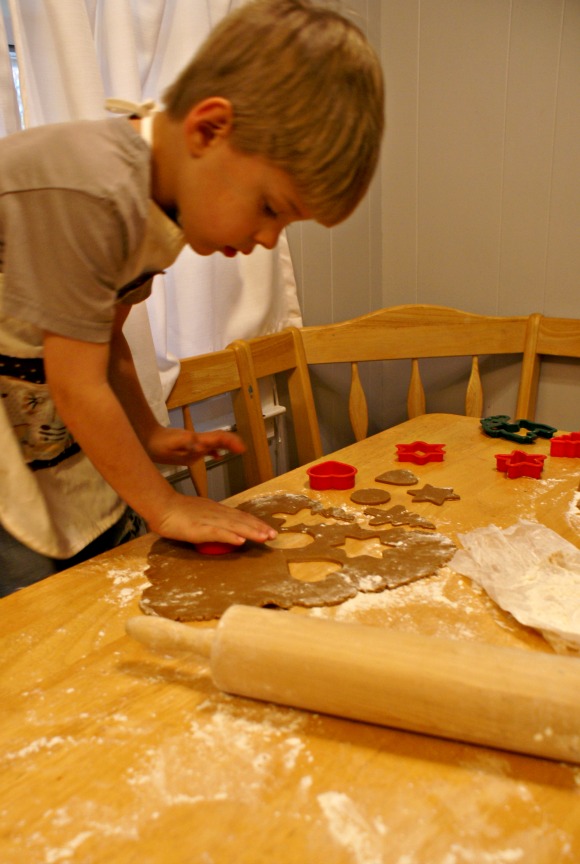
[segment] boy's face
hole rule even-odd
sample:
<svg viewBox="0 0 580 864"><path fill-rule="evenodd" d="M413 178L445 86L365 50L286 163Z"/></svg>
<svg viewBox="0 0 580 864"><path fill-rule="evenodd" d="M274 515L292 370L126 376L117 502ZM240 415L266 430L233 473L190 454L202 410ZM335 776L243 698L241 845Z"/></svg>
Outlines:
<svg viewBox="0 0 580 864"><path fill-rule="evenodd" d="M242 153L233 147L228 136L218 137L191 160L182 174L176 194L179 219L188 243L198 254L208 255L217 251L231 258L238 253L249 254L257 244L270 249L275 247L280 231L293 221L308 219L309 215L298 194L291 178L288 174L261 157Z"/></svg>

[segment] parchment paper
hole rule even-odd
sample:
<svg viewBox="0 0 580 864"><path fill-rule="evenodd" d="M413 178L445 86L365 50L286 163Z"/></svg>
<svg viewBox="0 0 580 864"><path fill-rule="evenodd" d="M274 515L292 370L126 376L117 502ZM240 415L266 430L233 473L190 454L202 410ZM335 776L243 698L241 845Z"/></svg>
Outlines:
<svg viewBox="0 0 580 864"><path fill-rule="evenodd" d="M449 565L453 570L472 579L483 588L500 607L510 613L522 624L538 629L557 652L580 654L580 550L547 527L533 521L521 520L505 530L492 525L457 536L463 548L456 552Z"/></svg>

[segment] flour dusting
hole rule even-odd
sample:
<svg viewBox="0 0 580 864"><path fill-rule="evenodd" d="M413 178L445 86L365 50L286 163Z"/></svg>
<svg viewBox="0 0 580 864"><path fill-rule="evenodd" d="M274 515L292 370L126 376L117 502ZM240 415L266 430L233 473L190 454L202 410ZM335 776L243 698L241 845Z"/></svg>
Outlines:
<svg viewBox="0 0 580 864"><path fill-rule="evenodd" d="M65 737L57 736L50 737L52 738L42 737L31 742L19 750L10 752L4 754L4 758L9 761L12 761L19 758L25 758L44 750L50 750L61 747L66 744L75 744L75 739L69 736Z"/></svg>
<svg viewBox="0 0 580 864"><path fill-rule="evenodd" d="M573 496L566 513L566 518L569 525L579 531L580 531L580 491L576 491Z"/></svg>
<svg viewBox="0 0 580 864"><path fill-rule="evenodd" d="M446 856L442 859L441 864L514 864L524 860L524 850L521 848L511 848L490 852L486 852L482 850L475 850L466 848L458 844L452 844Z"/></svg>
<svg viewBox="0 0 580 864"><path fill-rule="evenodd" d="M310 616L339 621L392 627L410 632L419 632L444 638L459 639L473 639L480 635L482 627L482 611L496 617L496 606L479 587L465 581L458 586L458 575L446 567L440 567L436 574L396 588L375 593L362 593L336 607L309 609Z"/></svg>
<svg viewBox="0 0 580 864"><path fill-rule="evenodd" d="M288 709L273 706L245 707L236 700L220 697L219 701L207 700L196 707L201 719L192 719L179 737L166 739L158 746L148 749L140 767L129 772L126 782L135 789L142 788L149 804L159 808L178 804L228 800L251 803L257 800L265 785L281 782L296 769L300 761L311 762L312 756L298 733L308 721L306 716Z"/></svg>
<svg viewBox="0 0 580 864"><path fill-rule="evenodd" d="M335 842L351 853L356 864L383 864L383 838L387 830L380 816L370 820L365 817L355 802L344 793L330 791L318 795L317 799L326 819L328 829Z"/></svg>
<svg viewBox="0 0 580 864"><path fill-rule="evenodd" d="M131 605L134 601L138 601L144 589L147 587L148 583L143 574L144 566L138 569L132 568L125 569L113 568L108 568L105 572L107 576L111 579L113 588L116 589L109 595L104 598L107 602L121 608Z"/></svg>

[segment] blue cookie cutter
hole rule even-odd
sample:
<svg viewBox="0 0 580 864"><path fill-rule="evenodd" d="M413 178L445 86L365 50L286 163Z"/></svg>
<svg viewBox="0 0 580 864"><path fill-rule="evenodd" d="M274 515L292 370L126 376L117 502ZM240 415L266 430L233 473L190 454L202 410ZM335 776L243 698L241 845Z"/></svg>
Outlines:
<svg viewBox="0 0 580 864"><path fill-rule="evenodd" d="M529 444L534 443L537 437L550 439L557 431L557 429L548 425L522 419L510 423L509 415L496 415L481 419L481 425L486 435L496 438L502 438L522 444ZM522 435L521 430L527 430Z"/></svg>

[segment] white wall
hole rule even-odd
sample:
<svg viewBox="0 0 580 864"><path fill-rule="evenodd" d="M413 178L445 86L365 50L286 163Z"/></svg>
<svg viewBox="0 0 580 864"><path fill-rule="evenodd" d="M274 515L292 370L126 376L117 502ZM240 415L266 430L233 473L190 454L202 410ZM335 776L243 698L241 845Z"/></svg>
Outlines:
<svg viewBox="0 0 580 864"><path fill-rule="evenodd" d="M568 317L580 316L580 0L370 0L359 9L373 38L380 34L379 46L387 83L387 128L380 181L351 220L329 232L311 225L294 230L291 237L306 324L340 320L383 306L407 303L435 303L487 314L523 314L534 311ZM579 365L554 363L548 368L547 385L541 389L537 419L574 430L580 429L580 399L571 399L572 388L578 391ZM375 429L403 419L406 375L400 368L377 371L370 381ZM448 363L429 370L440 390L428 410L460 410L458 380L463 368ZM343 381L340 377L323 386L317 396L326 406L336 402L327 441L331 445L348 440ZM486 408L492 413L514 409L517 369L488 366L494 394Z"/></svg>
<svg viewBox="0 0 580 864"><path fill-rule="evenodd" d="M580 220L580 3L576 0L389 0L383 4L382 57L390 91L389 124L383 175L383 256L385 302L436 302L454 306L469 304L470 311L505 314L539 311L566 316L579 317Z"/></svg>
<svg viewBox="0 0 580 864"><path fill-rule="evenodd" d="M288 230L288 237L295 270L301 307L305 324L316 324L343 320L383 306L382 271L382 205L381 176L379 170L369 191L353 215L341 225L329 230L312 223L292 225ZM330 370L326 368L312 373L318 410L322 421L322 432L325 449L328 453L351 440L345 396L347 389L346 370ZM349 0L343 5L352 11L354 20L362 28L377 51L380 52L381 21L381 0Z"/></svg>

